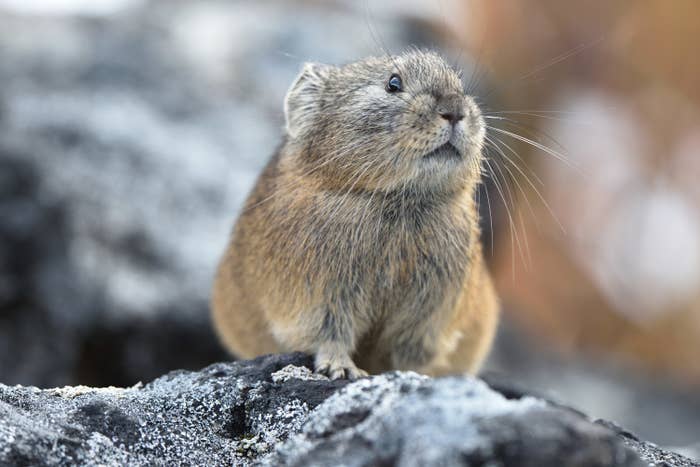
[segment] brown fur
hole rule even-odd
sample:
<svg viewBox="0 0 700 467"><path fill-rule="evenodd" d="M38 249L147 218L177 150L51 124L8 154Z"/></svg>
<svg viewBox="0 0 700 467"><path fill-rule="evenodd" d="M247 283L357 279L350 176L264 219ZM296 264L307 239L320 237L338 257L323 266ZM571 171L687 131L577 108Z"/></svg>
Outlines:
<svg viewBox="0 0 700 467"><path fill-rule="evenodd" d="M393 58L371 58L341 67L307 64L288 92L285 104L286 140L261 175L238 220L215 281L212 300L213 321L224 344L237 356L247 358L270 352L297 350L314 353L317 370L334 378L359 376L394 369L411 369L434 375L477 371L488 351L497 325L498 302L483 260L474 194L480 176L484 126L481 114L471 98L465 95L458 75L436 54L413 51ZM393 72L403 79L403 91L390 93L385 86Z"/></svg>

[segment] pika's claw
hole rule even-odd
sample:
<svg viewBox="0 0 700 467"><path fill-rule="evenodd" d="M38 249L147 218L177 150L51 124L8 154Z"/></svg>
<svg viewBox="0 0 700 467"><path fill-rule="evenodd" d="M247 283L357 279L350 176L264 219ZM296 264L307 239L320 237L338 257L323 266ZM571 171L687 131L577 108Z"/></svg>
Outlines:
<svg viewBox="0 0 700 467"><path fill-rule="evenodd" d="M356 367L355 367L351 369L346 369L346 372L348 379L353 380L360 379L358 378L369 377L368 372L365 371Z"/></svg>
<svg viewBox="0 0 700 467"><path fill-rule="evenodd" d="M368 376L367 372L358 368L353 365L352 367L342 367L336 366L325 365L316 368L316 372L324 375L333 380L342 379L347 379L353 381L359 378Z"/></svg>
<svg viewBox="0 0 700 467"><path fill-rule="evenodd" d="M319 352L316 357L315 371L328 377L333 380L342 379L355 380L362 377L368 376L367 372L358 368L349 356L341 354L332 353L330 354Z"/></svg>

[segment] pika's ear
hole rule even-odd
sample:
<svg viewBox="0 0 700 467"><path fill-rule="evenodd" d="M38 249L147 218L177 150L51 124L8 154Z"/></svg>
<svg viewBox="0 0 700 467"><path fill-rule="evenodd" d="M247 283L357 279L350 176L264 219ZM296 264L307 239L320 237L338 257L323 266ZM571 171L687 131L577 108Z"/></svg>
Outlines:
<svg viewBox="0 0 700 467"><path fill-rule="evenodd" d="M320 110L319 97L332 68L332 66L315 63L305 63L301 71L289 89L285 98L284 109L286 124L286 131L290 137L296 138L306 133L314 124L317 114Z"/></svg>

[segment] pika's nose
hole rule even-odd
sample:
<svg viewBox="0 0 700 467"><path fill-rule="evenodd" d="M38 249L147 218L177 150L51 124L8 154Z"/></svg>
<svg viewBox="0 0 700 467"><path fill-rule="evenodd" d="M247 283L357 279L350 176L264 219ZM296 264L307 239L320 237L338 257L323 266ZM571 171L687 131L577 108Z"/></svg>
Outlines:
<svg viewBox="0 0 700 467"><path fill-rule="evenodd" d="M464 100L462 96L457 94L452 94L441 97L438 102L437 111L441 117L450 122L454 126L461 120L464 118Z"/></svg>

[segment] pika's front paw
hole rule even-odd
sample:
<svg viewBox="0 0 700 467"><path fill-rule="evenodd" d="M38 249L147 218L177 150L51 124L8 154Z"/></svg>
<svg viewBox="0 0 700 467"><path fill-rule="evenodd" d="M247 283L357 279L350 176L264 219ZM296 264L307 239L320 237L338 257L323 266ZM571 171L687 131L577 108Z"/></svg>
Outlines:
<svg viewBox="0 0 700 467"><path fill-rule="evenodd" d="M340 379L344 379L355 380L362 377L368 376L367 372L358 368L348 356L330 355L317 354L315 361L315 371L328 377L333 380Z"/></svg>
<svg viewBox="0 0 700 467"><path fill-rule="evenodd" d="M330 363L326 363L316 368L316 372L324 375L333 380L342 379L355 380L362 377L368 376L367 372L358 368L354 365L350 366L340 366Z"/></svg>

